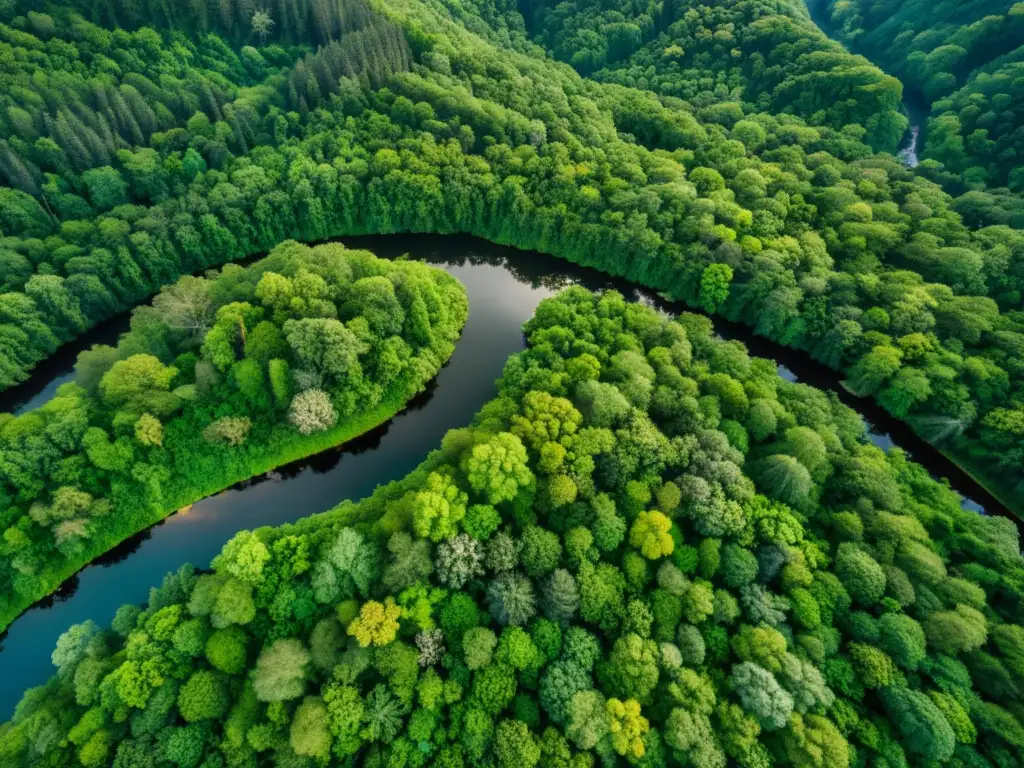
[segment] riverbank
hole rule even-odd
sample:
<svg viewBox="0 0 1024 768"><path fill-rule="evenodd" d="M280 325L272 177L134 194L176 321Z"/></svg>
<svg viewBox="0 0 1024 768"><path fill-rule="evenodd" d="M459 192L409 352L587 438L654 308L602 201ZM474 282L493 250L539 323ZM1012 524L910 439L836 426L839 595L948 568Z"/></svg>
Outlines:
<svg viewBox="0 0 1024 768"><path fill-rule="evenodd" d="M422 392L390 418L335 447L258 476L195 503L186 514L172 514L71 577L60 592L25 611L0 638L0 718L9 716L22 691L45 680L53 672L49 657L58 638L70 625L87 621L108 624L120 604L148 602L151 588L184 563L207 564L237 531L290 522L335 507L343 499L359 499L371 495L377 487L405 475L419 465L450 428L467 425L479 408L494 397L495 382L509 356L523 349L522 325L542 298L552 295L555 285L569 284L531 267L535 260L528 253L520 260L521 274L514 278L506 267L487 263L494 246L462 238L456 265L446 258L449 273L471 292L471 308L454 355ZM387 255L400 256L414 245L435 264L441 262L418 237L392 241ZM535 259L551 265L549 256Z"/></svg>
<svg viewBox="0 0 1024 768"><path fill-rule="evenodd" d="M443 675L459 676L457 650L463 648L464 701L490 723L520 696L540 695L549 714L552 687L595 666L602 696L623 693L613 667L642 668L647 693L655 692L660 666L671 683L678 656L660 665L657 644L691 633L695 667L705 669L704 692L722 697L737 693L721 671L749 662L745 648L811 649L787 682L821 687L834 656L808 641L825 633L834 648L901 658L885 617L923 594L913 627L920 662L925 634L933 657L979 650L987 627L996 654L1020 590L1017 538L1003 525L961 509L958 497L895 451L887 456L867 445L854 415L808 387L774 380L775 367L716 336L712 323L692 313L674 319L615 293L596 294L576 286L541 305L525 328L527 351L508 361L495 398L478 411L469 429L452 430L411 478L318 516L238 534L203 573L184 567L142 607L126 606L108 632L95 626L76 627L61 641L51 681L28 694L3 739L6 755L34 757L34 729L54 721L71 734L60 742L61 765L74 760L83 723L104 718L119 762L139 754L138 722L155 709L173 735L185 720L261 738L256 711L263 699L283 700L303 729L301 709L320 693L319 719L338 700L339 678L348 670L345 707L370 711L381 696L395 714L428 685L443 695ZM427 738L413 719L397 757L402 758ZM996 590L1012 599L991 602L989 611L948 604L966 594L975 606ZM702 636L736 653L700 656ZM652 720L677 721L644 693ZM279 740L277 765L290 762L293 740ZM866 700L857 687L839 686L849 699L847 710ZM215 738L206 754L238 755ZM361 658L346 647L346 633L366 649ZM80 651L95 637L103 638L102 652ZM841 617L857 598L858 623ZM454 647L456 663L433 667ZM144 712L129 723L119 714L130 708ZM142 697L132 699L142 663ZM488 642L476 664L477 634ZM162 678L147 684L144 674L155 667ZM320 756L338 753L324 737ZM465 714L458 704L451 715L457 726ZM761 624L755 636L740 618ZM569 650L558 658L560 631ZM209 695L223 703L202 710ZM902 690L931 684L911 679Z"/></svg>
<svg viewBox="0 0 1024 768"><path fill-rule="evenodd" d="M90 541L79 559L60 568L45 571L40 575L48 586L30 597L9 602L0 608L0 632L4 631L25 611L52 593L99 557L129 538L208 497L246 480L286 464L312 456L355 439L386 423L403 409L410 399L403 396L391 397L372 410L322 433L316 434L295 442L270 458L252 463L247 471L216 479L206 486L189 492L180 490L166 506L141 522L125 535L98 536ZM426 381L417 392L422 392L430 381Z"/></svg>
<svg viewBox="0 0 1024 768"><path fill-rule="evenodd" d="M569 248L561 248L559 238L549 237L543 243L521 236L509 236L502 231L494 232L485 227L486 231L479 233L393 233L381 234L367 233L336 238L354 247L374 250L389 258L397 258L408 252L418 252L423 241L443 241L450 238L489 243L495 246L513 249L516 259L529 258L531 253L554 257L566 264L603 274L621 290L640 288L659 294L672 291L637 267L637 262L630 262L612 274L593 253L578 260L562 255ZM899 420L886 413L875 399L854 396L832 382L841 373L830 367L831 374L827 377L814 373L809 380L812 385L836 391L847 405L860 412L871 411L870 420L875 423L888 419L894 423L887 429L901 432L903 443L913 441L918 447L914 450L915 461L930 464L923 451L930 451L955 467L963 477L953 487L976 484L985 492L990 491L991 501L1005 507L1019 524L1024 518L1024 498L985 468L972 463L956 451L929 443L919 436L907 422ZM785 346L757 334L746 324L732 323L719 315L709 316L716 324L732 326L731 334L758 350L759 345L768 345L771 350L757 354L781 360L790 368L800 367L800 362L808 358L808 353L802 349ZM87 334L64 347L62 351L85 349L94 342ZM47 384L37 385L34 378L22 387L33 395L53 387ZM702 310L678 299L671 309L676 312L682 310L703 314ZM826 367L821 362L807 360L809 369L816 370ZM124 323L125 314L109 320L110 324ZM401 242L405 250L391 248L390 242ZM97 327L94 332L110 333L105 324ZM240 262L248 264L264 255L260 254ZM950 473L948 469L937 472L940 476ZM310 245L333 241L321 240ZM969 492L975 495L980 491L975 489Z"/></svg>

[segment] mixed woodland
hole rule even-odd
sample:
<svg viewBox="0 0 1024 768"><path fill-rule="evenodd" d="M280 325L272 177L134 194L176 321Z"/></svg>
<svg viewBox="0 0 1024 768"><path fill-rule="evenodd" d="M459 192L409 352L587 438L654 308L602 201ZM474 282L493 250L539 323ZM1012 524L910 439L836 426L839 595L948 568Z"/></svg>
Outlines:
<svg viewBox="0 0 1024 768"><path fill-rule="evenodd" d="M874 149L892 151L899 145L908 123L901 111L902 83L863 57L852 54L812 25L804 0L744 0L719 3L697 3L681 0L611 3L589 0L562 2L535 0L523 14L533 39L560 60L571 63L578 71L602 82L612 82L686 100L702 115L714 122L725 113L737 115L753 112L796 114L809 123L839 130L855 125L864 130L863 139Z"/></svg>
<svg viewBox="0 0 1024 768"><path fill-rule="evenodd" d="M526 327L528 350L509 361L494 400L410 475L365 499L281 528L239 533L205 571L187 565L105 627L80 623L59 640L53 679L28 693L0 734L0 764L15 766L250 768L257 766L655 766L1004 768L1024 763L1024 568L1015 524L961 510L959 497L902 453L869 445L860 417L820 391L778 379L775 366L715 337L711 316L729 318L832 367L856 395L872 398L1024 515L1024 179L1019 172L1021 3L821 2L831 41L799 0L568 2L492 0L0 0L0 390L28 380L35 365L101 322L141 305L119 344L82 353L73 382L41 409L0 417L0 614L4 625L101 551L203 495L359 434L398 410L450 356L467 312L464 290L440 269L313 242L357 234L462 233L557 256L648 287L706 313L670 319L618 296L573 289L543 304ZM931 103L921 166L908 169L895 155L907 132L906 91Z"/></svg>
<svg viewBox="0 0 1024 768"><path fill-rule="evenodd" d="M816 389L780 380L771 361L749 357L741 343L717 340L708 319L688 314L673 320L611 292L599 295L574 287L542 304L526 327L528 349L508 361L496 396L467 428L453 430L417 470L368 498L285 526L241 533L225 545L208 572L185 566L152 589L146 606L122 606L109 627L79 623L62 636L52 657L58 671L48 683L28 692L0 737L4 765L165 766L584 766L606 765L726 767L886 765L1014 766L1024 754L1020 687L1024 682L1021 582L1024 572L1015 524L961 509L958 496L896 450L886 453L868 442L858 415Z"/></svg>

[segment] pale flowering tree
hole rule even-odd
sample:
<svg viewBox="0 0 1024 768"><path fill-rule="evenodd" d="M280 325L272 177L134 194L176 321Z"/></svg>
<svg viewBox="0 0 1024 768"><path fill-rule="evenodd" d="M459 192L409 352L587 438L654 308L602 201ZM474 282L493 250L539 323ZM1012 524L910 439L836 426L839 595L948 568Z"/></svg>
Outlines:
<svg viewBox="0 0 1024 768"><path fill-rule="evenodd" d="M261 43L265 43L267 38L271 33L275 24L270 14L266 9L255 11L252 17L251 22L252 29L260 38Z"/></svg>
<svg viewBox="0 0 1024 768"><path fill-rule="evenodd" d="M213 422L204 429L202 434L205 440L211 443L236 447L244 443L251 428L251 421L244 417L224 417Z"/></svg>
<svg viewBox="0 0 1024 768"><path fill-rule="evenodd" d="M445 651L443 631L436 629L422 631L415 636L415 643L420 653L418 659L420 666L427 667L438 664L444 656Z"/></svg>
<svg viewBox="0 0 1024 768"><path fill-rule="evenodd" d="M318 389L310 389L300 392L292 401L289 412L289 421L302 435L308 435L329 429L334 426L337 420L337 414L329 396L325 391Z"/></svg>
<svg viewBox="0 0 1024 768"><path fill-rule="evenodd" d="M444 584L454 589L461 589L470 579L483 575L483 550L480 542L463 533L441 542L436 551L435 567L439 580Z"/></svg>

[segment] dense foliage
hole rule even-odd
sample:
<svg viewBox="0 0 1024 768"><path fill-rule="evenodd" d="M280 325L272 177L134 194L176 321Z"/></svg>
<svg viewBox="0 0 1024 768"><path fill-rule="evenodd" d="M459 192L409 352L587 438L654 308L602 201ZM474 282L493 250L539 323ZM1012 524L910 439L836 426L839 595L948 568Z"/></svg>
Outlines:
<svg viewBox="0 0 1024 768"><path fill-rule="evenodd" d="M114 346L96 346L79 356L75 382L63 386L48 404L19 416L0 415L0 530L0 628L110 546L181 507L239 481L342 442L386 420L431 380L451 354L468 312L464 289L447 272L415 262L384 260L334 244L312 248L288 242L248 268L230 265L205 277L184 277L133 314L131 330Z"/></svg>
<svg viewBox="0 0 1024 768"><path fill-rule="evenodd" d="M726 2L700 3L677 0L611 4L594 0L563 2L539 0L525 3L527 21L536 41L581 72L602 81L618 83L688 100L711 120L722 114L793 113L816 125L828 126L854 136L862 136L874 149L893 151L901 139L907 124L901 110L902 85L862 57L852 55L812 24L802 0L730 0Z"/></svg>
<svg viewBox="0 0 1024 768"><path fill-rule="evenodd" d="M749 358L741 344L715 340L710 321L691 315L674 321L611 292L597 296L575 287L543 303L526 327L529 349L508 362L497 398L482 409L471 428L455 430L416 472L367 499L291 525L236 535L204 574L186 566L152 590L148 606L123 606L107 630L89 622L70 628L53 652L57 675L25 696L12 721L0 728L0 754L6 766L166 766L499 766L503 768L610 765L723 767L1015 766L1024 758L1022 562L1014 524L961 510L958 497L895 449L887 455L869 443L857 415L811 387L783 382L771 361Z"/></svg>
<svg viewBox="0 0 1024 768"><path fill-rule="evenodd" d="M401 231L465 232L586 263L751 324L763 335L802 349L847 374L855 391L878 398L890 411L1012 495L1024 479L1024 326L1017 313L1024 285L1024 235L1006 225L972 229L977 205L963 205L886 155L869 155L863 131L810 126L795 116L696 107L676 98L583 79L524 42L520 24L488 25L512 12L486 3L480 12L431 0L400 0L355 19L353 31L241 94L218 115L198 111L181 126L153 133L149 146L118 150L116 161L81 173L23 148L57 196L26 189L0 189L0 243L7 293L0 296L0 384L11 385L63 341L177 276L272 247L283 239ZM49 17L54 34L45 45L69 51L86 23L66 9ZM26 15L10 19L19 40L34 22ZM145 26L132 35L154 36Z"/></svg>
<svg viewBox="0 0 1024 768"><path fill-rule="evenodd" d="M919 92L933 105L925 147L927 157L939 162L953 177L944 179L963 188L1008 186L1015 193L1024 193L1024 29L1024 4L1013 0L946 0L939 2L920 0L822 0L839 36Z"/></svg>
<svg viewBox="0 0 1024 768"><path fill-rule="evenodd" d="M166 237L167 222L155 220L141 207L174 199L180 204L189 183L211 168L222 168L255 147L281 140L300 116L284 109L300 109L305 116L307 99L316 103L318 82L338 88L338 76L363 77L377 85L387 72L408 67L408 48L400 32L355 2L344 7L365 10L344 15L345 48L335 41L299 58L306 49L273 44L235 49L212 33L194 41L182 32L159 34L152 28L109 31L64 8L50 8L54 16L31 11L0 27L0 63L4 87L0 91L0 166L0 200L0 387L24 380L30 367L86 328L132 306L183 274L273 247L283 238L248 235L238 219L224 228L206 204L168 212L178 238ZM88 3L93 12L103 17L105 5ZM188 16L202 33L201 14ZM0 6L0 23L11 10L12 6Z"/></svg>

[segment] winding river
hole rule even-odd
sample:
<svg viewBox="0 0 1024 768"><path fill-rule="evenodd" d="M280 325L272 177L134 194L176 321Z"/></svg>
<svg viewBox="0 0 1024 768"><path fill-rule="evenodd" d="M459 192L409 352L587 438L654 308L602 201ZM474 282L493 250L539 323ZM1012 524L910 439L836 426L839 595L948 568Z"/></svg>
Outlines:
<svg viewBox="0 0 1024 768"><path fill-rule="evenodd" d="M428 389L389 422L344 446L278 469L206 499L125 542L66 582L57 594L26 611L0 639L0 721L9 717L25 688L40 684L53 672L49 657L59 635L72 625L89 619L106 626L120 604L146 602L150 586L186 561L204 567L231 536L241 529L284 523L332 507L345 498L365 498L376 486L405 476L441 439L447 430L468 424L475 412L493 396L506 358L524 347L521 327L542 299L575 282L591 289L616 288L628 297L674 313L685 309L629 284L549 256L526 253L461 236L388 236L341 239L349 246L369 248L380 256L393 258L405 254L445 268L466 286L469 298L469 319L453 356ZM973 480L872 402L856 398L841 386L837 374L799 353L761 339L744 327L716 319L719 335L744 342L752 354L777 360L781 377L833 391L866 419L870 439L885 450L897 444L937 476L944 477L964 496L964 506L983 512L1009 514ZM23 410L46 402L60 383L70 380L77 352L95 343L108 343L128 327L126 316L115 318L63 349L26 384L2 395L2 410Z"/></svg>

